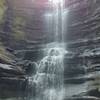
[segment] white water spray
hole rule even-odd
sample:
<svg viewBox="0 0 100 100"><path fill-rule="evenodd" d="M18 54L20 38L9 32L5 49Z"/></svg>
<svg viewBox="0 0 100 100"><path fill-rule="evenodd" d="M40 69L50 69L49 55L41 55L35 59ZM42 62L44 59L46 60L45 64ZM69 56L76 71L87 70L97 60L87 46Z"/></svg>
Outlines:
<svg viewBox="0 0 100 100"><path fill-rule="evenodd" d="M63 86L64 84L63 85L64 78L63 74L64 72L64 68L63 61L64 55L66 52L65 50L59 47L54 47L56 48L50 48L48 51L47 56L46 56L40 61L38 71L34 79L34 81L35 81L37 85L36 90L37 88L37 96L38 100L62 100L64 96L64 90Z"/></svg>

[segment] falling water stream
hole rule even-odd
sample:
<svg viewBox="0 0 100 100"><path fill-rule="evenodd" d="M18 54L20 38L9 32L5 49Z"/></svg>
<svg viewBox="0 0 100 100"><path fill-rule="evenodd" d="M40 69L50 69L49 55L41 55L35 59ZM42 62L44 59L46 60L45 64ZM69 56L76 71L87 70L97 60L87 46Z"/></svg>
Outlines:
<svg viewBox="0 0 100 100"><path fill-rule="evenodd" d="M39 63L38 65L38 69L33 81L36 83L36 100L63 100L64 96L64 75L63 77L64 73L64 66L63 62L64 56L66 52L64 45L61 45L60 45L59 41L63 44L64 40L63 38L64 28L65 17L64 14L64 1L62 0L49 0L48 2L50 3L50 7L54 8L53 9L53 10L51 14L52 16L52 20L54 25L53 29L50 30L53 30L54 40L53 46L51 42L51 46L48 46L48 43L46 46L44 54L45 54L43 58ZM48 17L50 17L49 15ZM52 26L51 24L50 26Z"/></svg>

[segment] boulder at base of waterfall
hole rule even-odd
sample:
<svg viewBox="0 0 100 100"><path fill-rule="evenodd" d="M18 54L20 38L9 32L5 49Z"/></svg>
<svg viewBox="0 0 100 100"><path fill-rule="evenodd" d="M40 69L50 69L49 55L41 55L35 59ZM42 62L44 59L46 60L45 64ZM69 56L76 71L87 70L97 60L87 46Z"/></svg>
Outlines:
<svg viewBox="0 0 100 100"><path fill-rule="evenodd" d="M31 76L35 75L37 71L38 66L36 62L31 62L33 61L26 60L23 65L23 69L26 75Z"/></svg>

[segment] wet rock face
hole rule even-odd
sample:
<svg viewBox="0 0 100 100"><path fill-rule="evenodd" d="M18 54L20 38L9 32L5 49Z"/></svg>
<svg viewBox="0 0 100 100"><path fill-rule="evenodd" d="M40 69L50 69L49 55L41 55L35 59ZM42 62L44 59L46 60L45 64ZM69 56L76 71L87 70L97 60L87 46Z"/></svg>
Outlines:
<svg viewBox="0 0 100 100"><path fill-rule="evenodd" d="M37 72L38 66L36 62L29 62L25 64L23 68L25 70L25 74L29 76L32 76L36 74Z"/></svg>

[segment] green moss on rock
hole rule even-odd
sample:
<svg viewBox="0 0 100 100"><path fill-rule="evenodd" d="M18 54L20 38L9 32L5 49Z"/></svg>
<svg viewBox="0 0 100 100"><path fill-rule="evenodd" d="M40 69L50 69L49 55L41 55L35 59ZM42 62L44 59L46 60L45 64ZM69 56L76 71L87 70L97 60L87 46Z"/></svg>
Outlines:
<svg viewBox="0 0 100 100"><path fill-rule="evenodd" d="M0 0L0 23L1 23L5 20L3 20L5 13L6 9L7 11L6 1L4 0Z"/></svg>

